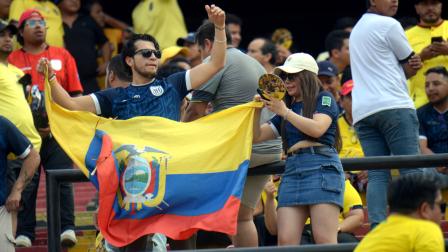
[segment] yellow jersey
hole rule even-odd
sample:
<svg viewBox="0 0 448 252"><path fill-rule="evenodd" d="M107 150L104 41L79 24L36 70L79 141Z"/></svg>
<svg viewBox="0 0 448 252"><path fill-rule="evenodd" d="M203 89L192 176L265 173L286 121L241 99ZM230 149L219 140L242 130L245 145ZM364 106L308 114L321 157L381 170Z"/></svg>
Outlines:
<svg viewBox="0 0 448 252"><path fill-rule="evenodd" d="M439 66L443 66L448 67L448 56L438 56L423 62L423 67L418 71L416 75L409 79L408 84L410 95L414 102L416 109L429 102L428 101L425 90L425 78L424 73L429 69L433 67ZM425 27L417 25L411 28L406 31L406 35L411 46L414 52L418 54L426 47L431 44L431 37L442 37L446 42L448 39L448 21L443 21L440 25L432 27Z"/></svg>
<svg viewBox="0 0 448 252"><path fill-rule="evenodd" d="M355 252L441 252L445 251L445 244L442 231L439 225L431 221L409 217L404 215L392 214L386 220L386 221L380 224L363 238L355 250Z"/></svg>
<svg viewBox="0 0 448 252"><path fill-rule="evenodd" d="M187 35L186 27L183 15L179 6L176 0L142 0L134 9L132 13L133 26L136 33L149 34L156 38L159 44L161 49L176 45L177 38L184 37Z"/></svg>
<svg viewBox="0 0 448 252"><path fill-rule="evenodd" d="M41 138L34 125L33 117L29 105L26 100L22 85L18 81L24 74L22 71L11 64L5 65L0 63L0 114L12 122L20 131L23 134L29 139L35 149L39 152L41 144Z"/></svg>
<svg viewBox="0 0 448 252"><path fill-rule="evenodd" d="M358 209L356 208L362 209L363 205L360 195L352 185L349 180L345 180L345 187L343 203L343 210L340 214L338 218L339 219L339 223L343 222L344 218L344 215L346 215L353 209ZM310 224L311 222L309 217L306 222L306 224Z"/></svg>
<svg viewBox="0 0 448 252"><path fill-rule="evenodd" d="M64 34L62 18L61 13L58 7L51 1L24 0L15 0L11 3L9 15L9 19L19 21L21 15L25 10L30 9L36 9L42 14L45 19L47 27L46 41L48 45L59 47L64 47L64 42L63 38Z"/></svg>
<svg viewBox="0 0 448 252"><path fill-rule="evenodd" d="M357 135L353 126L349 125L349 124L343 115L341 115L338 120L338 125L342 142L342 148L339 154L340 158L363 157L364 155L359 139Z"/></svg>

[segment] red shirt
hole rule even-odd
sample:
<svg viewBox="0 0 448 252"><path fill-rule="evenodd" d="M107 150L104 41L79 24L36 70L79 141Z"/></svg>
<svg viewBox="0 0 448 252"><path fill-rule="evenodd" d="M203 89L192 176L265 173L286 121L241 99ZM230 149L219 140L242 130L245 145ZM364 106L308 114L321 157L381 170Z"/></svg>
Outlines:
<svg viewBox="0 0 448 252"><path fill-rule="evenodd" d="M37 66L40 58L45 57L49 59L58 81L65 90L70 93L74 93L83 92L83 89L81 85L75 60L66 49L52 46L48 46L42 53L34 55L35 54L28 53L22 49L17 50L11 53L8 58L8 62L14 65L25 73L31 75L33 84L38 84L39 90L44 91L44 77L37 72Z"/></svg>

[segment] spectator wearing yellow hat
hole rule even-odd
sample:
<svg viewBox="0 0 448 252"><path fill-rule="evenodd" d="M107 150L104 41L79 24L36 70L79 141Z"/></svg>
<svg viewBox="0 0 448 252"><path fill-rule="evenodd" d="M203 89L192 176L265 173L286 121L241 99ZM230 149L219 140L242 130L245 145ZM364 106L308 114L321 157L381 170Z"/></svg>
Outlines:
<svg viewBox="0 0 448 252"><path fill-rule="evenodd" d="M160 61L160 65L162 65L166 64L171 60L177 57L187 57L189 52L188 48L184 47L176 46L171 46L162 50L162 55Z"/></svg>

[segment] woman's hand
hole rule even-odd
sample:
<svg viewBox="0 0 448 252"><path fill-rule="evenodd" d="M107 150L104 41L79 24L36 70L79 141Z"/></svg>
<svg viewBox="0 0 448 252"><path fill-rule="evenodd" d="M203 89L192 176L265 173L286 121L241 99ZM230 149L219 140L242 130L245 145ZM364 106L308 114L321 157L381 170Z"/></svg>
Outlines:
<svg viewBox="0 0 448 252"><path fill-rule="evenodd" d="M266 100L262 99L262 100L267 108L274 113L283 117L284 117L289 109L288 109L283 100L279 100L274 98L271 98L271 100Z"/></svg>

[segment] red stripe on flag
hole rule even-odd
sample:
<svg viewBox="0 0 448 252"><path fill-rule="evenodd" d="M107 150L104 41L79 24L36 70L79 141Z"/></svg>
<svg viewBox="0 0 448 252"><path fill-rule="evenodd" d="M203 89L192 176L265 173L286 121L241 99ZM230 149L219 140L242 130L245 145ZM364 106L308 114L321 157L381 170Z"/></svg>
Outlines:
<svg viewBox="0 0 448 252"><path fill-rule="evenodd" d="M114 219L115 214L113 205L116 197L116 193L119 186L119 180L114 159L112 155L112 149L113 145L109 136L104 135L102 148L97 163L97 175L99 183L99 200L98 223L101 232L107 241L113 245L118 247L122 247L127 245L144 235L156 233L161 233L173 239L180 240L186 239L199 230L204 230L220 232L232 235L236 235L237 216L240 204L240 199L231 195L222 208L216 212L197 216L183 216L168 214L164 214L152 216L145 219Z"/></svg>
<svg viewBox="0 0 448 252"><path fill-rule="evenodd" d="M157 215L144 219L139 220L135 219L117 220L113 219L114 213L112 209L109 209L110 217L110 222L106 224L107 229L100 228L102 234L108 242L115 246L120 247L126 246L142 236L147 234L160 233L164 234L169 237L176 240L183 240L190 237L199 230L203 230L220 232L232 235L236 235L237 215L240 204L240 200L232 195L221 210L213 213L197 216L182 216L166 214L162 215Z"/></svg>

